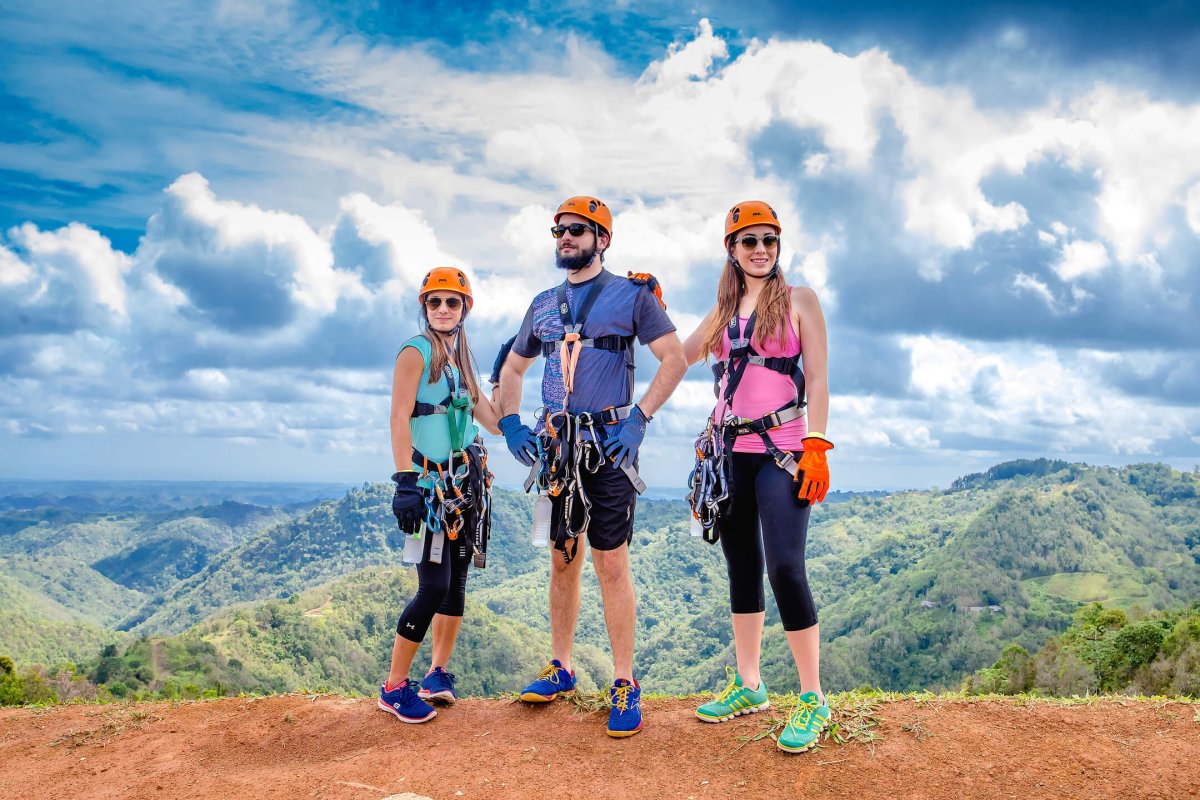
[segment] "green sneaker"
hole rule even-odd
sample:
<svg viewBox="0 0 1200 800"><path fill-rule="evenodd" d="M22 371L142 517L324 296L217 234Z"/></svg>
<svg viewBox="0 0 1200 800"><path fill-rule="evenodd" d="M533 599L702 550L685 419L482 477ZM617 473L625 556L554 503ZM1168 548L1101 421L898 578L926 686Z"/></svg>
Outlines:
<svg viewBox="0 0 1200 800"><path fill-rule="evenodd" d="M699 707L695 713L700 720L707 722L722 722L733 718L740 714L748 714L763 710L770 706L765 682L760 682L758 690L751 690L744 686L741 678L733 668L727 666L726 671L729 682L725 688L714 700Z"/></svg>
<svg viewBox="0 0 1200 800"><path fill-rule="evenodd" d="M800 702L777 741L778 747L785 752L794 753L804 752L818 743L821 733L827 725L830 715L830 708L813 692L808 692L801 695Z"/></svg>

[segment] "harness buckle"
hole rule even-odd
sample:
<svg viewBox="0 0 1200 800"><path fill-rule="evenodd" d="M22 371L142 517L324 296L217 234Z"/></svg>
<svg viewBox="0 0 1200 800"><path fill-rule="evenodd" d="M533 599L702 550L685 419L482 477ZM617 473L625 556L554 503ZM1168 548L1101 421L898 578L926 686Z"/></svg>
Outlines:
<svg viewBox="0 0 1200 800"><path fill-rule="evenodd" d="M798 463L791 452L781 451L782 456L775 456L774 460L779 467L796 477L798 470Z"/></svg>

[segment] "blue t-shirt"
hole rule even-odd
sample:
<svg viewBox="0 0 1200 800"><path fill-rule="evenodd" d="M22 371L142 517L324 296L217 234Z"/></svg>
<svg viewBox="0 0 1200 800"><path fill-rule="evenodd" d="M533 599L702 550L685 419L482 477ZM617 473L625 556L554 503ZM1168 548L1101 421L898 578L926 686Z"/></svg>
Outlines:
<svg viewBox="0 0 1200 800"><path fill-rule="evenodd" d="M676 329L650 289L620 276L613 276L601 291L588 313L581 332L584 339L609 335L636 336L640 343L648 344ZM577 364L573 391L570 396L567 410L572 413L597 412L613 406L619 407L631 403L630 389L633 364L633 350L611 351L588 347L582 349ZM556 287L537 294L528 310L513 345L512 351L525 358L540 357L543 340L562 338L564 331L559 311ZM555 349L547 358L542 378L542 404L548 412L562 409L565 395L559 351ZM566 285L567 300L574 319L589 294L595 288L595 278L582 283Z"/></svg>

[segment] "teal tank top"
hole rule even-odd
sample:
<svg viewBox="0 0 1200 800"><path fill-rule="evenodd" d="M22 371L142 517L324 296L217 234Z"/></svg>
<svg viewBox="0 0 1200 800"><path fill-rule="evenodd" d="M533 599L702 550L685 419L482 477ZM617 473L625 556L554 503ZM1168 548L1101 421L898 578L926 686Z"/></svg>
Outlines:
<svg viewBox="0 0 1200 800"><path fill-rule="evenodd" d="M467 398L467 405L462 409L450 408L449 413L410 418L410 430L413 447L431 461L445 462L452 450L460 451L472 442L478 433L478 428L473 420L473 406L457 368L449 364L449 369L460 396ZM445 375L433 384L429 384L432 343L422 335L417 335L406 341L401 347L400 352L409 347L416 348L421 355L424 363L416 395L416 401L440 406L452 392ZM451 442L451 418L457 424L460 442ZM414 467L420 470L422 465L414 462Z"/></svg>

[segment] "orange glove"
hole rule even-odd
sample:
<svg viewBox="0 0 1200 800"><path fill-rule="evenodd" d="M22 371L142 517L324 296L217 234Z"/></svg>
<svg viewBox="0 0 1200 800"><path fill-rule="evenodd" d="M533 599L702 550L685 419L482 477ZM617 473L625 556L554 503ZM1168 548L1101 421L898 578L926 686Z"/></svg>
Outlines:
<svg viewBox="0 0 1200 800"><path fill-rule="evenodd" d="M830 482L830 475L826 455L828 451L834 449L834 445L820 433L811 433L802 440L803 452L798 464L799 468L795 480L800 484L798 498L815 504L824 501Z"/></svg>
<svg viewBox="0 0 1200 800"><path fill-rule="evenodd" d="M665 311L667 307L662 297L661 285L651 273L639 273L627 272L627 276L630 281L639 285L647 285L653 293Z"/></svg>

